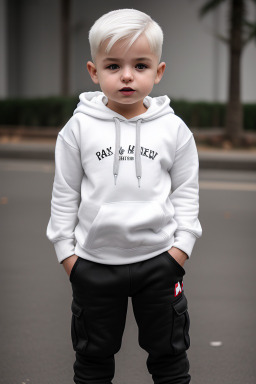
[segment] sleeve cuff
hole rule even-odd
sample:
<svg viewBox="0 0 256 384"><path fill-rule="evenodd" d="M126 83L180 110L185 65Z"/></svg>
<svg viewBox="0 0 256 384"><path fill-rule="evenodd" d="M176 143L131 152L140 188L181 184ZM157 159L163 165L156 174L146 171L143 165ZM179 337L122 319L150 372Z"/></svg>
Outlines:
<svg viewBox="0 0 256 384"><path fill-rule="evenodd" d="M62 263L62 261L75 253L75 250L74 239L70 238L72 239L66 239L60 240L54 243L54 246L55 250L59 263Z"/></svg>
<svg viewBox="0 0 256 384"><path fill-rule="evenodd" d="M190 232L185 231L181 230L179 230L175 232L175 238L174 242L172 246L177 248L183 251L184 252L190 257L197 238Z"/></svg>

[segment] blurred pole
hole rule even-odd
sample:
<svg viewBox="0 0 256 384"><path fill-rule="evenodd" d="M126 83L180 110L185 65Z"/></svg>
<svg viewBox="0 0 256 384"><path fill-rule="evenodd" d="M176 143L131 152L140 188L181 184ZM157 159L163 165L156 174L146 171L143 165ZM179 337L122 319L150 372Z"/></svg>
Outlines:
<svg viewBox="0 0 256 384"><path fill-rule="evenodd" d="M220 14L218 6L214 11L213 13L214 29L214 43L213 50L214 54L213 61L213 101L217 102L218 100L219 102L219 73L220 63L219 40L217 37L220 33Z"/></svg>
<svg viewBox="0 0 256 384"><path fill-rule="evenodd" d="M243 25L245 13L245 0L230 0L231 9L230 12L230 23L231 21L230 30L229 59L229 80L228 99L226 121L226 133L228 138L235 144L239 144L243 133L243 112L240 93L241 91L241 57L243 45Z"/></svg>
<svg viewBox="0 0 256 384"><path fill-rule="evenodd" d="M61 91L62 95L68 95L70 90L70 86L69 82L70 76L70 20L71 0L61 0Z"/></svg>
<svg viewBox="0 0 256 384"><path fill-rule="evenodd" d="M7 60L7 23L6 19L7 15L7 7L6 0L0 0L0 69L1 67L0 74L0 98L2 98L6 97L8 93L7 84L8 75Z"/></svg>

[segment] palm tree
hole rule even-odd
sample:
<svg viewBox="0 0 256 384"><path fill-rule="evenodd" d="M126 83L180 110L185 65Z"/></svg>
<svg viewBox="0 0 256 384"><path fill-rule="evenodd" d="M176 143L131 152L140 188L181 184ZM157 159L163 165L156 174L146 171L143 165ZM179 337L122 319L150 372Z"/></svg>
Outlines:
<svg viewBox="0 0 256 384"><path fill-rule="evenodd" d="M243 110L241 100L240 87L241 58L244 46L255 37L256 39L256 23L252 23L246 20L246 4L248 0L208 0L205 5L200 8L200 17L202 17L210 11L211 11L221 4L228 1L229 3L229 25L228 32L229 36L221 39L227 43L229 47L229 69L228 92L228 99L226 113L226 137L235 145L240 145L243 141ZM256 0L252 0L256 5Z"/></svg>
<svg viewBox="0 0 256 384"><path fill-rule="evenodd" d="M60 10L61 30L60 34L61 38L61 65L60 69L61 95L68 95L70 90L69 77L70 79L70 29L71 7L71 0L61 0L60 5Z"/></svg>

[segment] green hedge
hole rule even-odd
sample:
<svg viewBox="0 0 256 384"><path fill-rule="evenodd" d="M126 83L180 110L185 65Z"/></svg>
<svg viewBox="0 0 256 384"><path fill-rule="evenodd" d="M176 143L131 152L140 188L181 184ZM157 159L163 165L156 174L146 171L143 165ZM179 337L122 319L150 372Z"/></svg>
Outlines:
<svg viewBox="0 0 256 384"><path fill-rule="evenodd" d="M201 127L205 128L220 127L224 127L225 123L225 104L223 103L197 102L191 102L183 100L171 100L171 107L174 109L175 113L183 119L189 127Z"/></svg>
<svg viewBox="0 0 256 384"><path fill-rule="evenodd" d="M250 103L251 104L247 103L249 104L244 104L243 108L244 114L244 126L246 130L256 131L256 104Z"/></svg>
<svg viewBox="0 0 256 384"><path fill-rule="evenodd" d="M8 99L0 100L0 125L26 126L41 127L62 127L72 115L75 108L79 100L77 95L70 97L54 97L26 99ZM171 100L171 106L177 115L183 119L189 127L205 128L218 127L224 127L225 121L225 103L197 102L192 102L184 100ZM244 128L247 130L256 130L256 104L244 104Z"/></svg>
<svg viewBox="0 0 256 384"><path fill-rule="evenodd" d="M12 99L0 100L0 125L16 125L40 127L60 127L71 117L79 99L75 97L49 97L47 98L23 99Z"/></svg>

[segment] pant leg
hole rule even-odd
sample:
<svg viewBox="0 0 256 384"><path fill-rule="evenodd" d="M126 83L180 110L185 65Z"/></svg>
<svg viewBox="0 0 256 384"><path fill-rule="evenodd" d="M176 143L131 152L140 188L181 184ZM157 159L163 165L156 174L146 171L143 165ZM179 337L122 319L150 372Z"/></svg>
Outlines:
<svg viewBox="0 0 256 384"><path fill-rule="evenodd" d="M168 252L164 252L163 254L151 259L131 266L132 284L132 301L135 318L139 329L139 345L148 352L147 366L155 384L188 384L190 381L189 368L189 364L186 353L189 346L189 337L188 333L189 325L189 320L186 297L182 291L182 280L185 272L181 266L170 256Z"/></svg>
<svg viewBox="0 0 256 384"><path fill-rule="evenodd" d="M94 263L83 259L79 258L74 267L71 273L70 279L72 284L73 295L72 308L72 324L71 329L73 346L76 353L76 360L74 364L74 382L78 384L88 384L92 382L95 384L110 384L113 378L115 366L114 361L114 356L120 348L126 319L128 296L128 270L123 266L113 266Z"/></svg>

